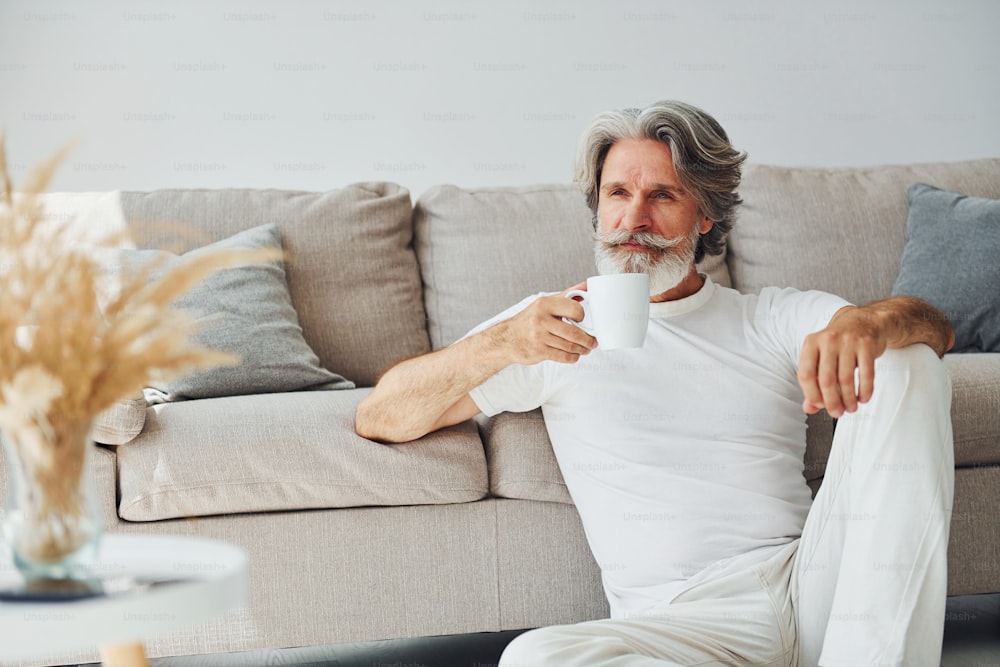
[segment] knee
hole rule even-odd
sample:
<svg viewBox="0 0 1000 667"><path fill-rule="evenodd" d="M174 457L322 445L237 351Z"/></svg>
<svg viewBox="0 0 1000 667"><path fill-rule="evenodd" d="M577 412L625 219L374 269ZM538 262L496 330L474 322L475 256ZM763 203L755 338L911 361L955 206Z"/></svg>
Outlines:
<svg viewBox="0 0 1000 667"><path fill-rule="evenodd" d="M922 344L915 344L903 348L887 350L875 363L875 393L892 394L904 396L922 395L938 406L950 407L951 395L951 386L950 377L942 361L929 346Z"/></svg>
<svg viewBox="0 0 1000 667"><path fill-rule="evenodd" d="M952 392L950 377L942 362L931 348L921 343L898 349L888 350L876 361L873 398L855 413L843 416L836 426L834 446L839 448L848 447L851 456L873 456L879 458L887 455L885 448L895 448L909 457L926 456L942 457L943 462L951 461L953 447L950 409ZM859 448L847 443L853 443L864 441L866 446Z"/></svg>
<svg viewBox="0 0 1000 667"><path fill-rule="evenodd" d="M507 646L502 653L498 667L531 667L549 665L563 665L568 664L565 655L560 655L568 646L576 643L563 630L564 626L553 626L531 630L515 637Z"/></svg>

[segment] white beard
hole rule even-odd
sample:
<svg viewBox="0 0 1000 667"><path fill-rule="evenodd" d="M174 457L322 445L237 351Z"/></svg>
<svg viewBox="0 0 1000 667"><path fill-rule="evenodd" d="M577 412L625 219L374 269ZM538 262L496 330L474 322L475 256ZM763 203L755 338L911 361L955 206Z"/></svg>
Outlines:
<svg viewBox="0 0 1000 667"><path fill-rule="evenodd" d="M650 296L657 296L677 286L689 273L694 265L695 252L699 238L698 228L694 228L689 236L669 239L660 235L642 232L633 234L622 229L604 234L597 233L595 240L595 258L599 275L624 273L645 273L649 276ZM632 239L650 248L654 251L631 251L620 246Z"/></svg>

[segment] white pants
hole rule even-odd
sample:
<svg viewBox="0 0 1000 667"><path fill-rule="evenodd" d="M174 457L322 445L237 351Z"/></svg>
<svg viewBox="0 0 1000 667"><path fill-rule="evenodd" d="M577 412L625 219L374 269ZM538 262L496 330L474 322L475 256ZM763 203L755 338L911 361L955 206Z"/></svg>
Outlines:
<svg viewBox="0 0 1000 667"><path fill-rule="evenodd" d="M874 399L839 420L824 480L811 508L801 536L761 565L698 585L641 618L595 621L533 630L517 637L502 654L501 667L682 665L883 666L939 666L943 634L947 577L946 561L954 475L950 380L940 360L928 346L918 345L886 352L876 363Z"/></svg>

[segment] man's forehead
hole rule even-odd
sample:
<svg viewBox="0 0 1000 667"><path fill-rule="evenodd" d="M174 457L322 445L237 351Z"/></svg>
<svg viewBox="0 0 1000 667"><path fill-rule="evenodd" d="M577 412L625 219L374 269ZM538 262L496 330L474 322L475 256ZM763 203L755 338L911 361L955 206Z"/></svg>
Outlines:
<svg viewBox="0 0 1000 667"><path fill-rule="evenodd" d="M684 191L675 171L669 147L661 142L647 139L640 140L629 139L619 141L612 145L604 161L601 177L601 189L606 190L608 184L640 186L646 189L654 189Z"/></svg>
<svg viewBox="0 0 1000 667"><path fill-rule="evenodd" d="M662 182L643 182L642 179L633 179L629 181L617 180L608 181L602 184L601 189L606 190L634 185L637 180L643 188L653 190L662 190L680 192L685 191L679 184Z"/></svg>

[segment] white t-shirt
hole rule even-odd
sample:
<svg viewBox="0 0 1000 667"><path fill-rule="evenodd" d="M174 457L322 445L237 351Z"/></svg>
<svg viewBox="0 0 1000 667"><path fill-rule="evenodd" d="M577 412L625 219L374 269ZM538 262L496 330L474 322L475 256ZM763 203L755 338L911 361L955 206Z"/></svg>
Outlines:
<svg viewBox="0 0 1000 667"><path fill-rule="evenodd" d="M822 328L847 301L823 292L767 288L758 295L746 295L715 285L707 276L703 288L689 298L651 305L647 338L642 349L594 351L573 365L554 362L507 367L470 393L484 414L528 411L541 406L557 460L600 568L613 619L639 615L697 584L764 560L776 550L800 535L812 498L802 475L806 427L796 369L804 337ZM511 316L536 299L535 295L473 330L473 334Z"/></svg>

